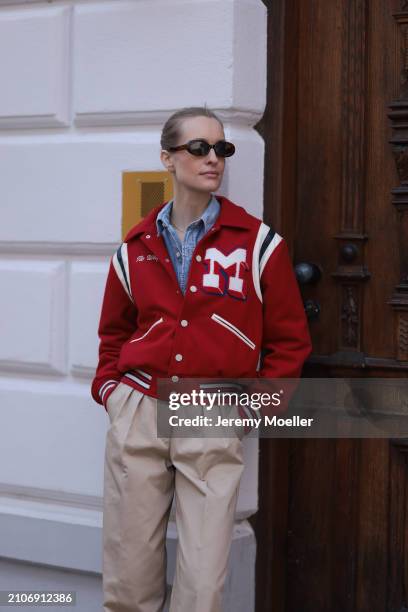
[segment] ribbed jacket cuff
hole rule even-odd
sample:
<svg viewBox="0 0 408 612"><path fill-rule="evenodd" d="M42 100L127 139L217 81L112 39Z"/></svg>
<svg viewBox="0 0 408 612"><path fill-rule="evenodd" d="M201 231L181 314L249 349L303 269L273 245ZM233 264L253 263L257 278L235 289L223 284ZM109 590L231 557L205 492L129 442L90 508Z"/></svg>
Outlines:
<svg viewBox="0 0 408 612"><path fill-rule="evenodd" d="M108 397L109 397L119 383L120 382L114 379L109 379L102 384L99 390L99 396L104 406L105 410L107 410L106 406Z"/></svg>

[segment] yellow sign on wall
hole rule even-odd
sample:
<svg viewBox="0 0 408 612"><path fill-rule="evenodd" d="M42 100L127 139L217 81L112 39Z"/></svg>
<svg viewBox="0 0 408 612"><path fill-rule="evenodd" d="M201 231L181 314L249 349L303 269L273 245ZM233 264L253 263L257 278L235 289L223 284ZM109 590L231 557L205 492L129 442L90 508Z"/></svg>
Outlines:
<svg viewBox="0 0 408 612"><path fill-rule="evenodd" d="M136 172L129 171L122 174L122 241L130 229L135 225L155 207L173 198L171 174L168 171Z"/></svg>

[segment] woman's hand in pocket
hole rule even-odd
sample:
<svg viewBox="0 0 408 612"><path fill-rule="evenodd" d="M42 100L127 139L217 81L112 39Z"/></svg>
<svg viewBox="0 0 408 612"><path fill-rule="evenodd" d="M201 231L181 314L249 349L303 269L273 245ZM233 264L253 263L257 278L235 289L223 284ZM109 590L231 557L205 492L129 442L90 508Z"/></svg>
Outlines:
<svg viewBox="0 0 408 612"><path fill-rule="evenodd" d="M108 414L111 424L115 421L133 390L133 388L126 384L121 382L120 381L110 394L106 401L106 410Z"/></svg>

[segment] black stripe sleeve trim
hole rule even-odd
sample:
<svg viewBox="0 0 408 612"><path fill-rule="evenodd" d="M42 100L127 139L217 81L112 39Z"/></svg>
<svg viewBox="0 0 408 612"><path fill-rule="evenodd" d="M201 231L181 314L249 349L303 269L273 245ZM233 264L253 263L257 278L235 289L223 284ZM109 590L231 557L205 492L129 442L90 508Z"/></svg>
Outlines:
<svg viewBox="0 0 408 612"><path fill-rule="evenodd" d="M129 295L131 295L130 287L128 281L124 264L121 252L122 244L117 250L117 255L118 261L121 267L121 268L125 281Z"/></svg>
<svg viewBox="0 0 408 612"><path fill-rule="evenodd" d="M265 237L261 246L259 254L259 265L266 250L273 239L276 233L273 229L269 229L268 233Z"/></svg>

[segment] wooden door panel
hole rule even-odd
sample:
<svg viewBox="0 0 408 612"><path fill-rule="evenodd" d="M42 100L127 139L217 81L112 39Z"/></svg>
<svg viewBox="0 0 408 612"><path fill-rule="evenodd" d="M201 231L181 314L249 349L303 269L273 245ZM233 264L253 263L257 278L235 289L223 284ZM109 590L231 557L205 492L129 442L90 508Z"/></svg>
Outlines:
<svg viewBox="0 0 408 612"><path fill-rule="evenodd" d="M296 149L297 175L296 179L297 189L296 205L297 215L294 238L294 260L317 263L322 268L322 276L317 286L304 287L304 298L316 300L321 306L320 318L309 325L313 335L314 353L322 355L335 353L337 346L336 335L328 332L333 329L337 318L334 306L336 302L336 284L330 274L336 270L337 258L337 244L334 238L338 227L341 198L341 170L342 158L341 153L344 134L342 127L341 59L342 37L341 3L307 1L298 3L299 35L297 85L297 136ZM331 45L325 44L330 39Z"/></svg>
<svg viewBox="0 0 408 612"><path fill-rule="evenodd" d="M316 377L408 377L408 0L263 0L268 9L268 83L266 112L257 128L266 141L264 219L286 238L295 263L316 263L322 270L321 280L301 287L303 298L320 305L320 317L309 322L314 348L302 375ZM408 501L407 440L370 439L286 440L260 440L260 510L252 520L258 539L257 568L257 612L408 612Z"/></svg>
<svg viewBox="0 0 408 612"><path fill-rule="evenodd" d="M388 611L393 612L406 612L408 608L408 515L407 511L408 503L407 468L408 446L408 440L397 440L390 445L390 470L389 477L390 481L389 500L389 538L388 543L389 547L388 590Z"/></svg>
<svg viewBox="0 0 408 612"><path fill-rule="evenodd" d="M393 312L389 302L399 278L400 269L398 235L398 215L392 203L392 190L399 182L390 142L392 134L390 121L388 117L389 105L398 95L399 69L397 65L399 58L395 51L400 37L392 11L398 5L385 0L366 3L367 21L369 25L367 47L367 78L365 134L364 142L366 150L365 176L365 229L368 237L365 258L366 265L371 274L370 282L366 283L364 295L363 334L365 351L369 357L391 360L388 365L392 367L397 355ZM376 333L373 333L373 322L382 323L375 326Z"/></svg>

